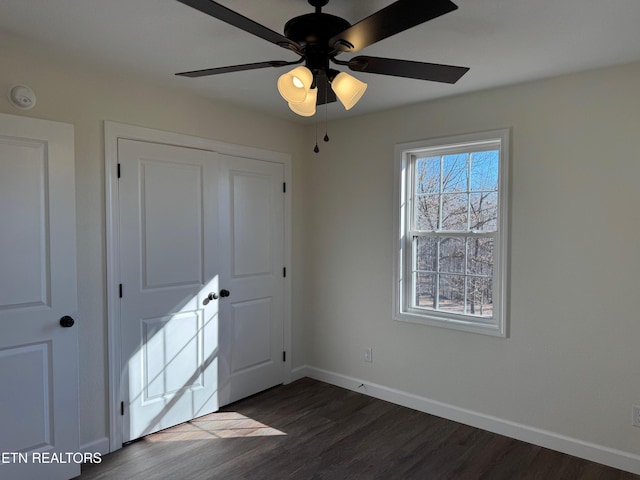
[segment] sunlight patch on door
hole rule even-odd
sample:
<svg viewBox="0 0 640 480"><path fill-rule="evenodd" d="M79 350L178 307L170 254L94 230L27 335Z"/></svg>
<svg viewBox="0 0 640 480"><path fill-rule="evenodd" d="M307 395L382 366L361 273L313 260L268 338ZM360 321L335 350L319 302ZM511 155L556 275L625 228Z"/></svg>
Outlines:
<svg viewBox="0 0 640 480"><path fill-rule="evenodd" d="M200 366L203 362L203 311L199 310L181 312L170 316L142 320L143 344L143 379L142 387L145 394L143 402L157 400L187 388L202 388L203 382ZM193 375L199 371L201 375Z"/></svg>
<svg viewBox="0 0 640 480"><path fill-rule="evenodd" d="M197 418L188 422L155 433L144 438L146 442L168 442L221 439L230 438L277 436L284 436L286 433L245 416L237 412L217 412Z"/></svg>

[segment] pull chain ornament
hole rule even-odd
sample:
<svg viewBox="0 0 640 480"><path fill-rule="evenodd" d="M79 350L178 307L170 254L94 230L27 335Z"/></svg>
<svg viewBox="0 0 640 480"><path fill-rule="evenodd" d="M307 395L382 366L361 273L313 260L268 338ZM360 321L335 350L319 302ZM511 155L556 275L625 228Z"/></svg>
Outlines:
<svg viewBox="0 0 640 480"><path fill-rule="evenodd" d="M320 152L318 145L318 122L317 117L316 115L315 128L315 135L316 141L315 146L313 150L316 154Z"/></svg>
<svg viewBox="0 0 640 480"><path fill-rule="evenodd" d="M325 131L324 142L329 142L328 129L327 113L328 109L327 96L328 96L327 92L328 88L325 88Z"/></svg>

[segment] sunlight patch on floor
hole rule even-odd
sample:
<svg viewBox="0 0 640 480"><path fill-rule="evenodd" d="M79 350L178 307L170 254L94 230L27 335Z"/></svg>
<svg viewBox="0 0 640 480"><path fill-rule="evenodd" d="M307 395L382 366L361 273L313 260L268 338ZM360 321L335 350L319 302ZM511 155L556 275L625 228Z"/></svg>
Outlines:
<svg viewBox="0 0 640 480"><path fill-rule="evenodd" d="M207 440L229 438L273 436L282 436L287 434L274 428L270 427L236 412L216 412L158 432L145 437L145 441L154 442Z"/></svg>

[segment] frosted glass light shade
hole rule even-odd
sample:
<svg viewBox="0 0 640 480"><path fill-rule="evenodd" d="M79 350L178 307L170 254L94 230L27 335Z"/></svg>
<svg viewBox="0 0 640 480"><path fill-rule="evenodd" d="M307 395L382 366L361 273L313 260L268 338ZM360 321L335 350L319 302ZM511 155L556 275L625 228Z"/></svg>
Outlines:
<svg viewBox="0 0 640 480"><path fill-rule="evenodd" d="M295 103L289 103L288 105L291 110L295 113L302 116L311 116L315 114L316 110L316 106L318 89L316 88L310 90L307 94L305 99L303 102Z"/></svg>
<svg viewBox="0 0 640 480"><path fill-rule="evenodd" d="M282 97L289 103L300 103L305 101L308 91L309 91L313 81L313 74L309 69L303 66L299 66L287 73L280 76L277 82L277 88Z"/></svg>
<svg viewBox="0 0 640 480"><path fill-rule="evenodd" d="M332 81L331 86L337 97L346 109L347 110L351 109L360 99L366 90L367 84L344 72L340 72Z"/></svg>

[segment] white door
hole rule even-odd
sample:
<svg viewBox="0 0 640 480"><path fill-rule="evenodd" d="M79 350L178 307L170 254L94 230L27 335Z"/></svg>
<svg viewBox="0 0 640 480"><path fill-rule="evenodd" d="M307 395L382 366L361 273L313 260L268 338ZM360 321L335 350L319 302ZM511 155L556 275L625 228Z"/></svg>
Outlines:
<svg viewBox="0 0 640 480"><path fill-rule="evenodd" d="M63 328L60 323L70 324L77 308L75 214L74 157L73 125L0 114L0 450L2 457L0 464L0 479L67 479L80 474L80 465L67 455L79 451L77 327ZM55 458L63 458L65 463L51 462Z"/></svg>
<svg viewBox="0 0 640 480"><path fill-rule="evenodd" d="M125 442L214 411L221 405L281 383L283 379L282 351L283 347L283 224L282 165L254 160L226 157L213 152L146 142L120 139L117 147L121 175L119 183L121 309L120 313L122 364L124 369L123 396L125 404L123 438Z"/></svg>
<svg viewBox="0 0 640 480"><path fill-rule="evenodd" d="M229 297L220 301L220 342L222 387L220 393L221 404L229 403L282 383L284 372L283 330L284 260L284 203L283 186L284 168L282 164L237 157L220 155L219 185L220 257L220 285L229 292Z"/></svg>
<svg viewBox="0 0 640 480"><path fill-rule="evenodd" d="M125 442L214 411L218 408L218 303L207 299L209 293L218 291L218 270L216 255L211 254L217 250L217 210L210 208L217 202L216 155L206 151L121 139L117 142L121 176L119 180L120 211L121 327L122 365L128 376L123 385L123 396L125 400L123 438Z"/></svg>

